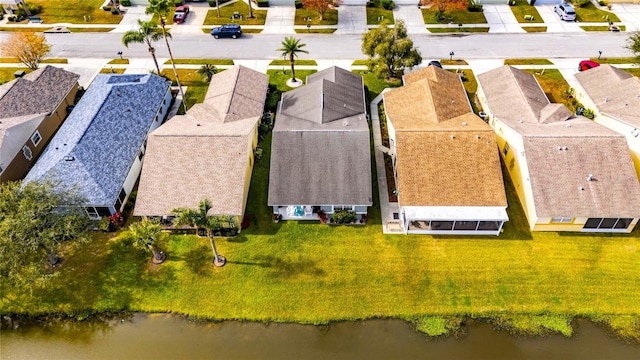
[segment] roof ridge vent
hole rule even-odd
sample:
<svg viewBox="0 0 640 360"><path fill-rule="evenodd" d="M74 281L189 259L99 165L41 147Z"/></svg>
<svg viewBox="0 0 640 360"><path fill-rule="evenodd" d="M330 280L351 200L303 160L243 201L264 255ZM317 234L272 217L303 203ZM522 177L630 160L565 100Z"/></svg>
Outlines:
<svg viewBox="0 0 640 360"><path fill-rule="evenodd" d="M75 159L75 157L73 156L65 156L64 159L64 161L74 161Z"/></svg>
<svg viewBox="0 0 640 360"><path fill-rule="evenodd" d="M594 174L588 174L587 181L597 181L597 179L592 175Z"/></svg>

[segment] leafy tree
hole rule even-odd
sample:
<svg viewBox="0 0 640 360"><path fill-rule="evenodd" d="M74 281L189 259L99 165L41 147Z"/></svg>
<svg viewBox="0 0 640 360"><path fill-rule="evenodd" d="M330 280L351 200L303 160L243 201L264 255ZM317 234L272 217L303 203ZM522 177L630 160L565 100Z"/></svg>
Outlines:
<svg viewBox="0 0 640 360"><path fill-rule="evenodd" d="M300 44L300 40L293 37L285 37L285 40L281 43L282 47L276 50L282 52L282 57L289 57L292 75L292 81L297 83L297 79L295 77L295 71L294 66L295 60L298 56L298 53L304 53L308 54L308 51L301 49L307 45L301 42Z"/></svg>
<svg viewBox="0 0 640 360"><path fill-rule="evenodd" d="M144 43L148 45L148 50L152 57L158 73L160 73L160 68L155 53L155 48L152 46L152 42L158 41L164 37L162 30L158 28L158 24L154 21L144 21L138 20L139 27L138 30L130 30L125 33L122 38L122 43L128 48L129 44L134 43ZM166 33L167 37L171 38L171 33Z"/></svg>
<svg viewBox="0 0 640 360"><path fill-rule="evenodd" d="M218 71L218 69L214 66L216 65L208 64L204 64L199 68L197 72L201 75L205 77L206 77L207 81L210 82L213 75L215 75Z"/></svg>
<svg viewBox="0 0 640 360"><path fill-rule="evenodd" d="M380 26L367 32L363 36L362 50L369 58L369 69L375 73L379 78L399 78L403 75L405 67L412 67L422 63L422 58L420 52L414 47L413 42L408 36L404 21L400 20L396 23L395 28L389 28L387 23L383 22Z"/></svg>
<svg viewBox="0 0 640 360"><path fill-rule="evenodd" d="M134 241L133 245L136 247L151 251L153 255L152 261L156 264L162 263L166 258L166 254L162 251L159 250L155 244L162 237L162 226L157 222L152 221L144 217L140 222L132 223L129 227L129 234Z"/></svg>
<svg viewBox="0 0 640 360"><path fill-rule="evenodd" d="M636 56L636 60L640 65L640 31L635 31L635 32L631 34L627 40L628 44L627 48Z"/></svg>
<svg viewBox="0 0 640 360"><path fill-rule="evenodd" d="M34 70L38 69L39 65L45 56L50 52L51 48L43 34L31 32L13 32L6 40L0 44L0 51L3 56L16 58L30 69Z"/></svg>
<svg viewBox="0 0 640 360"><path fill-rule="evenodd" d="M6 294L6 289L19 287L32 288L41 284L46 280L49 266L55 266L60 260L58 256L62 246L70 240L83 241L87 240L86 233L89 218L76 206L83 201L74 190L59 191L53 182L30 182L23 186L21 182L0 183L0 264L1 292Z"/></svg>
<svg viewBox="0 0 640 360"><path fill-rule="evenodd" d="M324 20L324 16L327 10L331 7L336 7L342 4L342 0L302 0L303 7L309 9L316 10L320 16L320 20Z"/></svg>
<svg viewBox="0 0 640 360"><path fill-rule="evenodd" d="M182 97L182 99L186 99L182 88L180 82L179 77L175 65L174 60L168 39L170 35L166 29L166 19L169 15L173 7L169 0L148 0L149 4L145 10L145 14L151 14L155 15L159 17L163 36L165 40L171 63L178 88ZM187 110L186 103L184 104L185 110Z"/></svg>
<svg viewBox="0 0 640 360"><path fill-rule="evenodd" d="M236 218L233 216L209 216L208 213L212 207L211 203L207 198L199 202L198 209L181 208L175 209L171 212L178 214L175 221L175 225L186 225L200 229L204 229L209 239L214 257L214 265L219 266L224 266L226 260L223 256L218 254L214 239L214 230L218 230L224 227L231 228L238 228L238 224Z"/></svg>

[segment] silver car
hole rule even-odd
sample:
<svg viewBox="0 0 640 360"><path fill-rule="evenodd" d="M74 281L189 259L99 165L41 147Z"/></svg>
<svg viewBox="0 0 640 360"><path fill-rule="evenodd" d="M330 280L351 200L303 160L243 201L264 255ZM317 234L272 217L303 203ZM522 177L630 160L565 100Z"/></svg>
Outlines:
<svg viewBox="0 0 640 360"><path fill-rule="evenodd" d="M568 3L562 3L554 6L554 10L559 16L561 20L568 21L575 21L576 19L576 14L574 9L572 5Z"/></svg>

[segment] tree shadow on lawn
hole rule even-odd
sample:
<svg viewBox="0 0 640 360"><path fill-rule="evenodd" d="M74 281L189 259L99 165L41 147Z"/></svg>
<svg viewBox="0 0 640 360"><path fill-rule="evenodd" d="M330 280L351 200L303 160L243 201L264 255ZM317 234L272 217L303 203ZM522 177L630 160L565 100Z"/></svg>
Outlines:
<svg viewBox="0 0 640 360"><path fill-rule="evenodd" d="M176 261L180 260L184 261L187 268L193 273L199 276L205 276L212 265L213 255L210 249L205 245L199 245L186 252L184 256L182 257L175 256L173 257Z"/></svg>
<svg viewBox="0 0 640 360"><path fill-rule="evenodd" d="M324 270L318 267L314 261L310 260L295 261L269 255L264 256L257 256L251 259L257 261L256 265L267 268L271 268L275 277L288 279L296 276L306 274L320 277L326 274Z"/></svg>

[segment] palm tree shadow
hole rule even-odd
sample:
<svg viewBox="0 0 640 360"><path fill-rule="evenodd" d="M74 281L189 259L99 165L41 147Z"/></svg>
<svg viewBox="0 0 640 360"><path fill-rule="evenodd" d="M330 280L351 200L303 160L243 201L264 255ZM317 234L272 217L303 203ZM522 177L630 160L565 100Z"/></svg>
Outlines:
<svg viewBox="0 0 640 360"><path fill-rule="evenodd" d="M204 276L209 268L212 260L212 255L208 247L202 245L189 250L182 258L184 261L186 266L189 270L195 274L200 276Z"/></svg>

